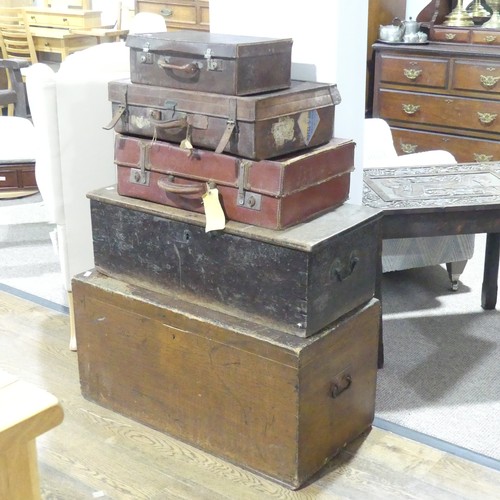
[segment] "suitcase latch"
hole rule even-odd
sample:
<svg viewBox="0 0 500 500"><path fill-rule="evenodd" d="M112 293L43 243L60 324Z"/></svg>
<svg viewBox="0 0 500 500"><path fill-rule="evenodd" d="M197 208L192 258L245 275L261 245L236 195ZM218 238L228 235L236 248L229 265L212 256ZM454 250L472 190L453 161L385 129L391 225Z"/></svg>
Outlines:
<svg viewBox="0 0 500 500"><path fill-rule="evenodd" d="M206 58L207 66L207 70L210 71L223 71L223 61L220 59L214 59L212 56L212 49L208 48L207 49L204 55L205 60Z"/></svg>
<svg viewBox="0 0 500 500"><path fill-rule="evenodd" d="M143 53L139 54L139 59L141 63L146 64L152 64L153 62L153 54L149 52L150 47L150 43L146 42L143 47L142 52Z"/></svg>
<svg viewBox="0 0 500 500"><path fill-rule="evenodd" d="M148 186L150 181L149 176L150 172L146 170L146 153L147 147L144 143L139 143L140 149L139 168L131 168L129 178L129 182L133 184L137 184L144 185Z"/></svg>
<svg viewBox="0 0 500 500"><path fill-rule="evenodd" d="M237 204L243 207L259 211L261 210L261 194L251 192L244 189L247 183L248 172L251 162L240 160L238 168L238 187Z"/></svg>

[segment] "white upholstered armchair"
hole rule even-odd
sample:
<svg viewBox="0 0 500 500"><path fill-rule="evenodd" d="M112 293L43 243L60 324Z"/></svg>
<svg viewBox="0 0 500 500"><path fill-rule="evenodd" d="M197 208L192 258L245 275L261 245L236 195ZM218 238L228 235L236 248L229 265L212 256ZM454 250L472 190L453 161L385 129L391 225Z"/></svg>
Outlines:
<svg viewBox="0 0 500 500"><path fill-rule="evenodd" d="M454 236L445 236L395 239L383 240L382 263L383 272L395 271L441 264L445 263L447 268L453 291L458 288L458 280L468 260L473 256L475 235L458 235ZM446 151L440 150L409 154L398 156L394 146L392 134L389 125L384 120L377 118L365 119L364 128L363 168L399 167L456 164L456 160L452 154Z"/></svg>
<svg viewBox="0 0 500 500"><path fill-rule="evenodd" d="M102 128L111 121L111 104L108 99L108 84L111 80L128 78L130 74L130 52L124 41L111 43L103 43L72 54L62 62L58 71L43 63L34 64L27 69L26 82L29 103L37 141L36 176L38 186L52 222L56 224L56 245L72 318L71 278L75 275L94 267L90 206L86 195L89 191L116 183L116 168L114 164L114 131ZM167 31L162 15L150 13L146 16L137 15L130 21L129 33ZM70 347L76 349L72 323Z"/></svg>

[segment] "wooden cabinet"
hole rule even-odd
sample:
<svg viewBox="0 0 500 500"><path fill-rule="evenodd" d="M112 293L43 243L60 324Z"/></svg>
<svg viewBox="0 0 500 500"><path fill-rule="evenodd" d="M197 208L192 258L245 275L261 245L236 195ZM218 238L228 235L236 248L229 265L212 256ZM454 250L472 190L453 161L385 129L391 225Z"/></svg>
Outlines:
<svg viewBox="0 0 500 500"><path fill-rule="evenodd" d="M435 149L449 150L459 162L500 160L500 148L498 142L500 138L500 47L481 46L481 50L469 44L431 43L427 45L390 45L379 43L375 44L375 76L373 116L387 120L392 128L395 145L399 154L418 152Z"/></svg>
<svg viewBox="0 0 500 500"><path fill-rule="evenodd" d="M173 31L185 29L209 31L209 0L179 0L175 1L151 0L136 0L135 8L136 12L149 12L161 14L165 19L166 24L169 31Z"/></svg>

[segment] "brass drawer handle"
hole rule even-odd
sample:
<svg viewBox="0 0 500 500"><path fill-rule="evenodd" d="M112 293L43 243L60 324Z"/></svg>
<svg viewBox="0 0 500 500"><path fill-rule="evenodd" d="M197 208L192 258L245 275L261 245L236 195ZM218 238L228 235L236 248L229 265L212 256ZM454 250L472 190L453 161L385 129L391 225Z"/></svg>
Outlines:
<svg viewBox="0 0 500 500"><path fill-rule="evenodd" d="M173 15L173 10L171 9L166 8L162 8L161 10L160 8L160 14L165 17L169 17Z"/></svg>
<svg viewBox="0 0 500 500"><path fill-rule="evenodd" d="M477 114L481 123L485 124L489 124L493 122L497 117L497 114L493 113L485 113L477 112Z"/></svg>
<svg viewBox="0 0 500 500"><path fill-rule="evenodd" d="M423 73L421 69L406 69L406 68L402 71L404 72L404 76L411 80L414 80Z"/></svg>
<svg viewBox="0 0 500 500"><path fill-rule="evenodd" d="M484 39L487 43L491 43L495 41L497 37L494 35L488 35L484 37Z"/></svg>
<svg viewBox="0 0 500 500"><path fill-rule="evenodd" d="M446 33L445 35L445 39L449 40L453 40L456 36L456 34L452 33Z"/></svg>
<svg viewBox="0 0 500 500"><path fill-rule="evenodd" d="M420 105L408 104L402 104L402 108L405 113L409 115L413 115L414 114L420 109Z"/></svg>
<svg viewBox="0 0 500 500"><path fill-rule="evenodd" d="M477 153L473 153L473 156L476 162L483 162L492 161L493 159L493 155L489 155Z"/></svg>
<svg viewBox="0 0 500 500"><path fill-rule="evenodd" d="M400 148L403 153L407 154L411 154L416 152L418 145L414 144L406 143L400 143Z"/></svg>
<svg viewBox="0 0 500 500"><path fill-rule="evenodd" d="M480 75L480 81L483 86L488 87L490 88L495 86L500 79L500 75L496 77L492 75Z"/></svg>

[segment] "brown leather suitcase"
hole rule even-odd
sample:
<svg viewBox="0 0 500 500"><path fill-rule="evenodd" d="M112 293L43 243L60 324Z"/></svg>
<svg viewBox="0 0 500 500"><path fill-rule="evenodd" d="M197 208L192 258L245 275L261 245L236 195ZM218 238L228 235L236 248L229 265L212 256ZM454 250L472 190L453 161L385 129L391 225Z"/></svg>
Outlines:
<svg viewBox="0 0 500 500"><path fill-rule="evenodd" d="M109 127L113 126L117 132L155 138L180 144L184 140L189 140L192 145L218 152L224 152L252 159L267 159L327 143L333 136L335 106L340 103L340 95L335 85L293 80L289 89L250 96L225 96L217 94L136 84L126 80L110 82L108 95L113 107L113 119Z"/></svg>
<svg viewBox="0 0 500 500"><path fill-rule="evenodd" d="M314 220L280 231L229 221L223 231L206 232L204 215L119 195L112 186L89 193L91 212L95 266L99 271L129 283L153 290L174 292L192 302L201 301L222 312L240 317L302 337L309 337L374 296L380 256L380 211L357 205L345 204Z"/></svg>
<svg viewBox="0 0 500 500"><path fill-rule="evenodd" d="M227 219L275 229L282 229L309 219L344 203L349 195L350 177L354 162L354 144L351 140L333 139L326 145L310 149L300 154L289 155L272 160L253 161L200 149L186 150L172 143L116 134L115 161L117 165L118 190L119 194L203 213L202 197L207 192L207 184L218 189L223 210Z"/></svg>
<svg viewBox="0 0 500 500"><path fill-rule="evenodd" d="M132 82L181 89L186 89L232 95L246 95L283 89L290 86L292 40L271 38L220 34L189 30L171 32L138 34L127 35L126 45L130 48L130 73Z"/></svg>
<svg viewBox="0 0 500 500"><path fill-rule="evenodd" d="M75 277L72 284L81 389L85 398L247 469L265 476L293 489L303 485L348 443L371 427L374 415L379 307L379 302L374 299L309 339L293 337L273 329L211 311L202 305L183 302L173 295L157 294L95 272Z"/></svg>

